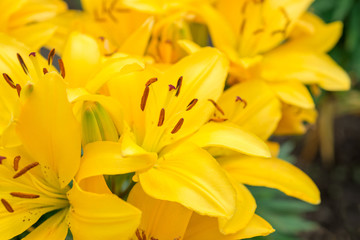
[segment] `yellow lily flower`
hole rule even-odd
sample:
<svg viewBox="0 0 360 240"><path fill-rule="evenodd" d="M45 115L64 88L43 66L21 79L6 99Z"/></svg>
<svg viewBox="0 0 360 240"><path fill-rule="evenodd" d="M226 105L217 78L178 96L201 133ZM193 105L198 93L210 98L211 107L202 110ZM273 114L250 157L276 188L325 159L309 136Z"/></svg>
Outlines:
<svg viewBox="0 0 360 240"><path fill-rule="evenodd" d="M73 114L71 105L67 99L65 85L60 75L54 72L46 73L42 80L25 86L22 92L25 98L22 106L16 128L23 146L10 149L1 149L0 177L2 184L0 192L1 203L0 214L1 226L0 231L2 239L9 239L23 232L33 225L45 213L56 211L53 215L27 235L24 239L55 239L64 240L70 228L75 239L112 239L117 238L126 239L132 235L139 223L141 212L112 194L98 194L84 191L73 178L77 171L80 164L81 144L81 134L80 127Z"/></svg>
<svg viewBox="0 0 360 240"><path fill-rule="evenodd" d="M65 11L67 7L64 1L58 0L42 0L38 1L32 0L23 0L19 1L3 0L0 4L0 8L2 9L2 13L0 17L0 32L6 33L36 50L43 46L46 41L53 35L57 27L53 24L44 21L54 18L58 14Z"/></svg>
<svg viewBox="0 0 360 240"><path fill-rule="evenodd" d="M136 184L130 193L127 201L142 211L142 219L140 224L132 239L136 240L153 239L181 239L185 240L198 239L220 240L241 239L267 235L274 231L269 223L255 214L245 228L233 234L222 234L218 229L218 223L216 218L202 216L192 211L177 203L155 199L146 194L142 189L140 184Z"/></svg>
<svg viewBox="0 0 360 240"><path fill-rule="evenodd" d="M85 146L82 165L78 174L78 180L103 174L110 175L136 172L134 180L139 182L146 193L155 198L179 203L190 209L205 215L227 218L233 214L235 203L235 191L226 175L211 155L200 147L213 146L220 146L251 155L268 157L269 153L266 145L258 138L230 125L219 123L208 123L216 106L215 102L221 94L227 73L228 63L220 52L211 48L205 48L182 60L163 73L150 68L108 81L109 95L115 98L122 104L126 126L118 143L105 141L90 143ZM202 140L188 142L190 136Z"/></svg>

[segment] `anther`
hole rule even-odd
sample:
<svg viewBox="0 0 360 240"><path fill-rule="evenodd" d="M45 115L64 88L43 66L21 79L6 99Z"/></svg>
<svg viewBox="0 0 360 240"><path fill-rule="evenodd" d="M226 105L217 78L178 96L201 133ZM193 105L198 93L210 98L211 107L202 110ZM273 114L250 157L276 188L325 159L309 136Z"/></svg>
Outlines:
<svg viewBox="0 0 360 240"><path fill-rule="evenodd" d="M29 55L29 57L32 56L32 57L36 57L36 53L35 52L31 52Z"/></svg>
<svg viewBox="0 0 360 240"><path fill-rule="evenodd" d="M220 108L220 107L214 100L210 99L207 100L210 101L219 112L223 115L225 115L224 111Z"/></svg>
<svg viewBox="0 0 360 240"><path fill-rule="evenodd" d="M175 86L174 86L170 84L169 87L169 91L175 90L176 89Z"/></svg>
<svg viewBox="0 0 360 240"><path fill-rule="evenodd" d="M228 120L229 119L223 118L212 118L208 121L212 122L210 121L215 122L224 122Z"/></svg>
<svg viewBox="0 0 360 240"><path fill-rule="evenodd" d="M14 159L14 170L17 171L19 166L19 162L21 158L20 156L16 156Z"/></svg>
<svg viewBox="0 0 360 240"><path fill-rule="evenodd" d="M154 78L150 78L146 83L145 86L147 86L147 87L151 85L151 84L156 82L157 81L159 80L155 77Z"/></svg>
<svg viewBox="0 0 360 240"><path fill-rule="evenodd" d="M28 69L23 59L19 53L17 53L17 57L20 64L22 68L26 75L27 74L28 76L29 72Z"/></svg>
<svg viewBox="0 0 360 240"><path fill-rule="evenodd" d="M246 108L247 106L247 101L238 96L237 95L235 102L239 102L239 101L243 103L244 103L244 107L242 108Z"/></svg>
<svg viewBox="0 0 360 240"><path fill-rule="evenodd" d="M55 53L55 49L54 48L49 52L48 59L48 65L51 66L52 64Z"/></svg>
<svg viewBox="0 0 360 240"><path fill-rule="evenodd" d="M183 79L183 75L182 77L181 75L177 82L177 86L176 87L177 91L175 95L177 97L180 93L181 88Z"/></svg>
<svg viewBox="0 0 360 240"><path fill-rule="evenodd" d="M157 126L159 127L163 125L165 117L165 110L163 107L160 112L158 124Z"/></svg>
<svg viewBox="0 0 360 240"><path fill-rule="evenodd" d="M22 89L20 85L21 84L16 84L16 88L18 96L20 97L21 89Z"/></svg>
<svg viewBox="0 0 360 240"><path fill-rule="evenodd" d="M196 104L198 101L198 99L194 98L188 105L186 111L188 111L192 109Z"/></svg>
<svg viewBox="0 0 360 240"><path fill-rule="evenodd" d="M264 32L264 29L257 29L259 30L255 30L253 33L253 35L256 35L260 33Z"/></svg>
<svg viewBox="0 0 360 240"><path fill-rule="evenodd" d="M1 201L5 208L8 212L13 213L14 211L10 204L4 199L1 199Z"/></svg>
<svg viewBox="0 0 360 240"><path fill-rule="evenodd" d="M10 195L16 197L22 198L33 199L41 197L39 196L41 195L33 194L26 193L16 192L11 192Z"/></svg>
<svg viewBox="0 0 360 240"><path fill-rule="evenodd" d="M173 134L177 133L180 129L182 126L184 122L184 118L181 118L177 123L171 132Z"/></svg>
<svg viewBox="0 0 360 240"><path fill-rule="evenodd" d="M147 238L144 230L142 230L142 240L147 240Z"/></svg>
<svg viewBox="0 0 360 240"><path fill-rule="evenodd" d="M242 23L240 27L240 34L243 34L244 30L245 30L246 20L247 19L243 19Z"/></svg>
<svg viewBox="0 0 360 240"><path fill-rule="evenodd" d="M44 75L48 73L48 70L45 68L43 68L43 71Z"/></svg>
<svg viewBox="0 0 360 240"><path fill-rule="evenodd" d="M142 111L144 111L146 104L149 93L149 86L146 86L146 87L144 91L143 95L141 99L141 104L140 106Z"/></svg>
<svg viewBox="0 0 360 240"><path fill-rule="evenodd" d="M58 59L59 66L60 70L60 75L61 73L62 78L65 78L65 69L64 64L62 59Z"/></svg>
<svg viewBox="0 0 360 240"><path fill-rule="evenodd" d="M10 86L11 87L15 89L16 89L16 86L12 79L5 73L3 73L3 76L5 80Z"/></svg>
<svg viewBox="0 0 360 240"><path fill-rule="evenodd" d="M139 229L137 229L135 233L138 239L138 240L142 240L142 237L141 237Z"/></svg>
<svg viewBox="0 0 360 240"><path fill-rule="evenodd" d="M13 176L14 179L19 177L26 173L26 172L30 170L40 164L37 162L33 162L35 163L32 163L26 166L18 172Z"/></svg>
<svg viewBox="0 0 360 240"><path fill-rule="evenodd" d="M6 159L6 157L2 156L0 156L0 164L2 164L2 161Z"/></svg>

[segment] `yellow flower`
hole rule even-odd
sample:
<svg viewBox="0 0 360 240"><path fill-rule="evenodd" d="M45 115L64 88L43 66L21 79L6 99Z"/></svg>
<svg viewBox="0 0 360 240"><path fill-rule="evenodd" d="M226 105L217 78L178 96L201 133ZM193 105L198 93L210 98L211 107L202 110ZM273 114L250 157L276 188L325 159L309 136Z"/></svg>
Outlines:
<svg viewBox="0 0 360 240"><path fill-rule="evenodd" d="M274 231L269 223L257 215L253 215L250 221L245 228L233 234L223 234L219 231L217 219L212 217L202 216L192 211L177 203L154 199L145 193L139 184L136 184L130 193L127 201L138 208L142 211L142 219L140 224L132 239L136 240L153 239L182 239L187 240L196 239L219 240L242 239L258 236L264 236L269 234Z"/></svg>
<svg viewBox="0 0 360 240"><path fill-rule="evenodd" d="M76 181L72 181L80 165L81 143L81 134L80 127L73 114L71 106L67 99L65 85L60 75L54 72L50 72L45 75L41 81L23 86L22 92L25 98L20 113L16 128L23 146L16 148L1 150L0 178L3 186L0 191L1 205L0 211L2 227L0 231L2 239L9 239L23 232L33 225L43 214L57 210L53 215L27 235L24 239L55 239L64 240L70 228L75 239L110 239L119 238L126 239L132 235L139 223L141 212L112 194L101 194L86 192L80 187Z"/></svg>
<svg viewBox="0 0 360 240"><path fill-rule="evenodd" d="M3 0L0 4L0 8L3 10L0 18L0 32L4 32L10 35L37 50L53 35L57 28L54 24L49 23L45 21L54 17L58 14L65 11L67 8L65 2L58 0L42 0L38 1L30 0L15 1L9 0Z"/></svg>
<svg viewBox="0 0 360 240"><path fill-rule="evenodd" d="M222 92L227 72L228 64L223 55L217 50L210 48L205 48L182 60L163 73L148 68L141 72L131 73L112 80L108 82L109 95L117 99L122 104L126 126L118 143L110 142L96 142L88 144L84 149L84 155L82 165L78 174L79 180L103 174L110 175L136 172L134 180L139 182L146 193L157 199L177 202L201 214L216 216L228 217L233 214L235 205L235 192L226 175L212 156L206 151L199 147L214 146L223 146L247 154L259 156L270 156L267 147L260 139L237 128L225 124L208 122L214 110L214 104ZM191 136L196 136L202 141L190 143L186 139Z"/></svg>

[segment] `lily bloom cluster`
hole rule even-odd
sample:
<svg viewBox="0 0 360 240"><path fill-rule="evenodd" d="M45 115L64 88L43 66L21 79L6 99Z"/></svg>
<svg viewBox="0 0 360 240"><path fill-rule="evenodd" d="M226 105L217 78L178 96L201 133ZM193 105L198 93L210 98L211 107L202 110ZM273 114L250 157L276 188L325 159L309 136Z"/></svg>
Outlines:
<svg viewBox="0 0 360 240"><path fill-rule="evenodd" d="M62 0L1 0L2 13L0 19L0 66L3 79L0 83L0 107L1 111L0 132L0 240L11 239L19 235L26 240L50 239L64 240L70 232L75 240L103 240L112 239L157 240L242 239L268 235L274 231L270 223L255 213L256 201L245 185L263 186L277 189L290 196L315 204L320 203L320 194L315 184L305 173L289 163L278 158L279 145L268 140L271 135L302 134L306 131L306 121L309 125L317 119L313 100L306 85L316 94L322 89L333 91L346 90L350 87L349 76L326 54L340 38L342 27L341 22L327 24L307 10L313 1L306 0L82 0L83 11L68 10ZM51 50L46 60L38 52L42 46Z"/></svg>

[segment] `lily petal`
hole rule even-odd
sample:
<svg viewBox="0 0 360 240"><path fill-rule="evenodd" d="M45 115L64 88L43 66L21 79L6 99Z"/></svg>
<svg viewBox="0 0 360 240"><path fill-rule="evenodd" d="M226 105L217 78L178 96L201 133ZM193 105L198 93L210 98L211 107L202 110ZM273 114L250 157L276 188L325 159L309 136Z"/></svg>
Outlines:
<svg viewBox="0 0 360 240"><path fill-rule="evenodd" d="M204 150L192 144L182 144L177 146L170 146L165 150L155 166L146 172L139 174L139 181L144 191L153 198L170 201L177 202L190 209L206 215L228 217L232 215L235 209L235 192L230 182L225 173L220 167L214 158Z"/></svg>
<svg viewBox="0 0 360 240"><path fill-rule="evenodd" d="M136 184L133 188L130 193L127 201L142 211L142 219L139 228L140 232L144 231L148 239L154 238L157 239L176 239L176 237L180 237L184 236L185 231L192 214L192 211L177 203L155 199L146 194L142 189L140 184Z"/></svg>
<svg viewBox="0 0 360 240"><path fill-rule="evenodd" d="M74 237L74 239L84 240L89 239L102 239L106 240L119 239L128 239L132 236L140 222L141 212L137 209L116 196L112 194L97 194L83 191L74 180L73 188L68 193L68 198L71 205L71 209L69 215L69 226Z"/></svg>
<svg viewBox="0 0 360 240"><path fill-rule="evenodd" d="M58 176L61 187L65 187L73 178L79 167L81 139L80 127L73 114L71 106L67 99L65 86L60 75L54 72L50 72L44 76L44 79L33 85L29 85L27 91L28 96L23 106L19 119L17 127L17 131L25 147L32 157L37 160L43 168L50 167Z"/></svg>
<svg viewBox="0 0 360 240"><path fill-rule="evenodd" d="M144 170L152 166L157 158L157 154L147 152L137 145L127 136L123 135L119 143L106 141L96 142L90 143L85 146L81 167L77 175L79 181L86 178L99 175L110 175L121 174Z"/></svg>
<svg viewBox="0 0 360 240"><path fill-rule="evenodd" d="M234 124L228 123L216 123L210 122L201 127L200 130L190 137L190 141L197 145L201 147L205 147L212 146L228 148L242 153L255 156L270 157L271 155L269 151L268 147L261 139L254 135L248 132L243 130L239 127Z"/></svg>
<svg viewBox="0 0 360 240"><path fill-rule="evenodd" d="M266 159L264 158L240 156L235 156L233 157L229 157L219 158L218 160L223 168L236 180L241 183L258 186L263 186L277 189L290 196L295 197L313 204L320 204L320 192L314 183L306 174L296 167L289 163L283 160L275 158Z"/></svg>

